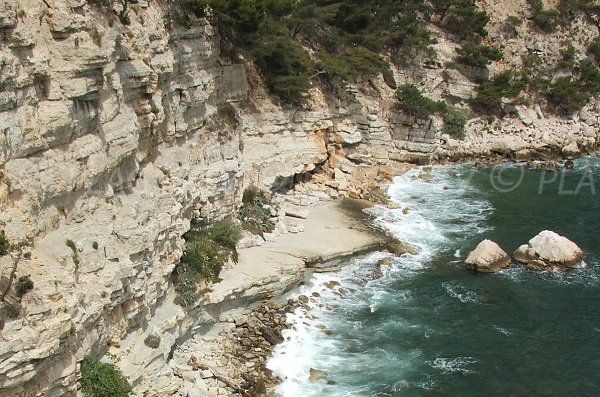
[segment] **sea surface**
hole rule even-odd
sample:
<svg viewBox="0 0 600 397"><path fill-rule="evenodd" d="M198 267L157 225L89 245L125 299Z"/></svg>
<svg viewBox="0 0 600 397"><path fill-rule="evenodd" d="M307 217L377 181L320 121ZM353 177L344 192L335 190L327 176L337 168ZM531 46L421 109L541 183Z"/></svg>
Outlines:
<svg viewBox="0 0 600 397"><path fill-rule="evenodd" d="M477 169L469 165L433 167L431 182L418 179L419 169L395 179L388 192L390 198L409 211L375 208L376 222L402 241L418 247L417 255L391 256L385 253L375 253L366 258L354 260L337 273L318 274L298 292L310 297L310 311L299 309L288 317L293 328L284 332L285 342L277 347L267 365L284 381L276 390L285 397L340 396L558 396L563 397L600 396L600 158L589 157L577 160L573 170L545 173L510 164ZM466 255L484 238L491 238L510 253L544 229L552 230L576 242L588 255L584 267L568 272L536 272L515 264L497 274L478 274L463 268ZM311 382L308 377L311 368L326 372L321 379ZM390 256L391 266L377 267L377 261Z"/></svg>

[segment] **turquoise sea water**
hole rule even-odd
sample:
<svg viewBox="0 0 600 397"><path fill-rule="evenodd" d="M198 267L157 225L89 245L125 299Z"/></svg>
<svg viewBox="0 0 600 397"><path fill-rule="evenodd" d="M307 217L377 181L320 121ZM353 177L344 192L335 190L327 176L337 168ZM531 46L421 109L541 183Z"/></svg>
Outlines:
<svg viewBox="0 0 600 397"><path fill-rule="evenodd" d="M575 169L547 175L512 164L479 169L467 166L442 166L433 168L433 181L427 182L415 178L420 171L416 170L396 179L389 190L390 197L410 211L375 209L377 222L403 241L418 246L418 254L391 257L392 265L378 272L377 261L388 254L380 253L355 261L338 273L317 275L301 292L311 297L309 312L299 310L289 318L294 327L285 333L286 342L278 346L268 366L284 380L278 391L286 397L341 396L600 396L600 161L597 157L577 160ZM463 260L482 238L489 238L497 242L509 253L544 229L553 230L573 240L587 252L586 266L568 273L531 271L517 264L497 274L477 274L464 269ZM308 378L310 368L326 371L326 378L311 383Z"/></svg>

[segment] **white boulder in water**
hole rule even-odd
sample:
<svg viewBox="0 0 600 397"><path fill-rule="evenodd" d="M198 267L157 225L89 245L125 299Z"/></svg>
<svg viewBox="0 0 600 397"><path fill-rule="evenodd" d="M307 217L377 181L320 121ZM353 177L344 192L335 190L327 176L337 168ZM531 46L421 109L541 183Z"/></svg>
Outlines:
<svg viewBox="0 0 600 397"><path fill-rule="evenodd" d="M470 253L465 261L467 268L482 272L489 273L496 272L510 265L511 260L508 254L496 243L487 239L480 242L475 249Z"/></svg>
<svg viewBox="0 0 600 397"><path fill-rule="evenodd" d="M554 268L565 270L579 266L585 257L585 253L575 243L564 237L552 231L544 230L530 240L528 244L521 245L514 254L517 261L525 264L529 267L539 270L544 270Z"/></svg>

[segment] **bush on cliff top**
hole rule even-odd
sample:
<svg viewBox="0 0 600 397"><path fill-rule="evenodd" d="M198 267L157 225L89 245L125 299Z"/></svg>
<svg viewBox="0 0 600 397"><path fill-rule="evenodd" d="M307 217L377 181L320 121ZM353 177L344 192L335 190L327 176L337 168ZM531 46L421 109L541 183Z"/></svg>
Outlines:
<svg viewBox="0 0 600 397"><path fill-rule="evenodd" d="M489 19L488 15L477 8L474 0L443 0L432 2L422 0L362 2L346 0L339 1L279 0L175 0L183 11L174 11L185 20L190 13L214 19L225 42L244 49L253 56L270 90L284 100L293 103L301 102L311 86L310 81L315 78L330 79L333 87L341 80L352 81L359 77L370 78L381 72L389 86L395 86L388 62L378 55L382 51L388 52L393 61L402 63L413 60L419 53L428 52L435 39L430 30L425 27L427 22L435 22L460 37L475 40L486 32L484 28ZM304 47L309 47L319 55L317 65L313 61Z"/></svg>
<svg viewBox="0 0 600 397"><path fill-rule="evenodd" d="M91 356L86 356L81 364L81 385L84 396L89 397L127 397L133 392L130 384L117 367L113 364L103 363Z"/></svg>

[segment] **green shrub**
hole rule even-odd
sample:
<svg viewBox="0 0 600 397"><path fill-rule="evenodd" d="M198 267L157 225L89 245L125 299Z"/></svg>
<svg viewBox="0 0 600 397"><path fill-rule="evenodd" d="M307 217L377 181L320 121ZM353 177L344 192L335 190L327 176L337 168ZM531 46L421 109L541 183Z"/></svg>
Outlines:
<svg viewBox="0 0 600 397"><path fill-rule="evenodd" d="M499 61L502 57L502 52L496 48L478 44L471 42L467 42L457 49L458 56L457 62L469 66L482 68L492 61Z"/></svg>
<svg viewBox="0 0 600 397"><path fill-rule="evenodd" d="M574 81L571 77L565 76L556 79L551 85L547 95L548 102L553 105L557 113L562 114L569 115L576 111L580 110L587 102L589 98L588 94L584 92L578 81Z"/></svg>
<svg viewBox="0 0 600 397"><path fill-rule="evenodd" d="M212 283L220 281L219 277L222 267L230 257L237 263L237 255L236 246L241 236L240 227L229 219L217 223L212 227L206 230L192 230L185 235L186 245L184 252L175 270L177 277L175 290L177 294L177 302L184 307L193 305L200 297L198 290L198 283L203 280Z"/></svg>
<svg viewBox="0 0 600 397"><path fill-rule="evenodd" d="M465 127L467 120L466 116L461 112L453 108L448 107L443 117L444 121L443 131L447 133L460 139L464 139L466 135Z"/></svg>
<svg viewBox="0 0 600 397"><path fill-rule="evenodd" d="M479 9L474 0L436 0L431 2L434 11L440 16L438 23L448 31L462 38L471 38L476 35L483 36L487 35L485 28L490 18L486 12Z"/></svg>
<svg viewBox="0 0 600 397"><path fill-rule="evenodd" d="M444 122L443 131L458 138L462 139L466 136L465 125L467 120L464 114L443 101L435 101L423 96L415 86L410 84L406 84L399 87L396 92L396 97L398 100L400 109L407 113L421 118L426 117L432 114L442 114Z"/></svg>
<svg viewBox="0 0 600 397"><path fill-rule="evenodd" d="M231 219L227 219L220 222L216 223L213 227L209 229L208 234L213 241L222 247L232 250L235 250L237 244L241 237L241 231L239 226Z"/></svg>
<svg viewBox="0 0 600 397"><path fill-rule="evenodd" d="M533 16L533 21L536 27L545 32L550 33L555 31L560 21L560 14L555 10L543 10Z"/></svg>
<svg viewBox="0 0 600 397"><path fill-rule="evenodd" d="M340 53L332 55L325 52L318 52L317 56L321 61L323 66L330 76L339 78L345 81L355 81L358 77L369 78L374 77L381 72L387 82L394 79L388 62L377 54L365 48L359 47L354 48L347 49Z"/></svg>
<svg viewBox="0 0 600 397"><path fill-rule="evenodd" d="M587 50L589 55L592 56L596 63L600 63L600 36L596 36L589 45Z"/></svg>
<svg viewBox="0 0 600 397"><path fill-rule="evenodd" d="M242 203L245 204L251 204L257 199L264 200L262 201L266 200L266 198L264 192L254 186L250 186L244 190L242 199Z"/></svg>
<svg viewBox="0 0 600 397"><path fill-rule="evenodd" d="M256 234L261 234L274 230L275 225L271 219L271 210L269 209L272 205L271 201L267 197L265 193L255 188L249 188L244 193L243 202L238 214L244 228Z"/></svg>
<svg viewBox="0 0 600 397"><path fill-rule="evenodd" d="M523 22L523 21L520 17L512 15L506 19L506 23L514 27L521 25Z"/></svg>
<svg viewBox="0 0 600 397"><path fill-rule="evenodd" d="M5 235L5 234L4 230L0 230L0 256L4 256L5 255L9 252L10 248L10 244Z"/></svg>
<svg viewBox="0 0 600 397"><path fill-rule="evenodd" d="M95 250L97 250L99 246L97 241L93 241L92 244L92 248Z"/></svg>
<svg viewBox="0 0 600 397"><path fill-rule="evenodd" d="M177 303L184 307L190 306L196 303L200 297L200 295L198 292L198 282L196 278L192 275L183 275L179 280L175 290L177 294Z"/></svg>
<svg viewBox="0 0 600 397"><path fill-rule="evenodd" d="M34 284L29 275L25 276L23 276L19 277L15 284L16 295L20 298L21 297L30 290L34 289Z"/></svg>
<svg viewBox="0 0 600 397"><path fill-rule="evenodd" d="M290 102L298 102L302 100L302 96L311 88L310 75L313 65L306 51L275 23L270 23L271 26L265 27L265 31L255 37L250 44L252 53L265 78L267 85L273 93Z"/></svg>
<svg viewBox="0 0 600 397"><path fill-rule="evenodd" d="M132 389L128 381L114 364L104 363L91 356L86 356L81 364L81 385L84 396L89 397L127 397L132 393Z"/></svg>
<svg viewBox="0 0 600 397"><path fill-rule="evenodd" d="M5 302L1 303L0 313L0 317L13 320L14 319L18 318L20 314L20 309L19 305Z"/></svg>
<svg viewBox="0 0 600 397"><path fill-rule="evenodd" d="M510 70L506 70L496 75L491 79L482 82L475 87L476 97L471 100L471 104L477 111L497 113L501 110L502 99L506 98L516 98L526 87L525 81L519 79L515 79L514 73Z"/></svg>
<svg viewBox="0 0 600 397"><path fill-rule="evenodd" d="M222 253L218 245L206 236L203 236L187 242L184 253L181 258L181 262L186 265L189 271L197 275L201 279L211 282L216 282L220 281L219 276L220 272L225 261L225 257Z"/></svg>
<svg viewBox="0 0 600 397"><path fill-rule="evenodd" d="M575 47L571 44L565 48L561 50L561 57L557 65L557 68L573 69L575 65L575 59L576 51Z"/></svg>
<svg viewBox="0 0 600 397"><path fill-rule="evenodd" d="M442 101L435 101L423 96L415 86L411 84L404 84L399 87L396 92L396 99L398 100L400 108L406 113L420 117L424 117L433 113L443 113L446 109L446 104Z"/></svg>
<svg viewBox="0 0 600 397"><path fill-rule="evenodd" d="M579 76L580 84L583 90L592 95L595 95L600 92L600 71L591 60L585 59L580 62L579 67Z"/></svg>

